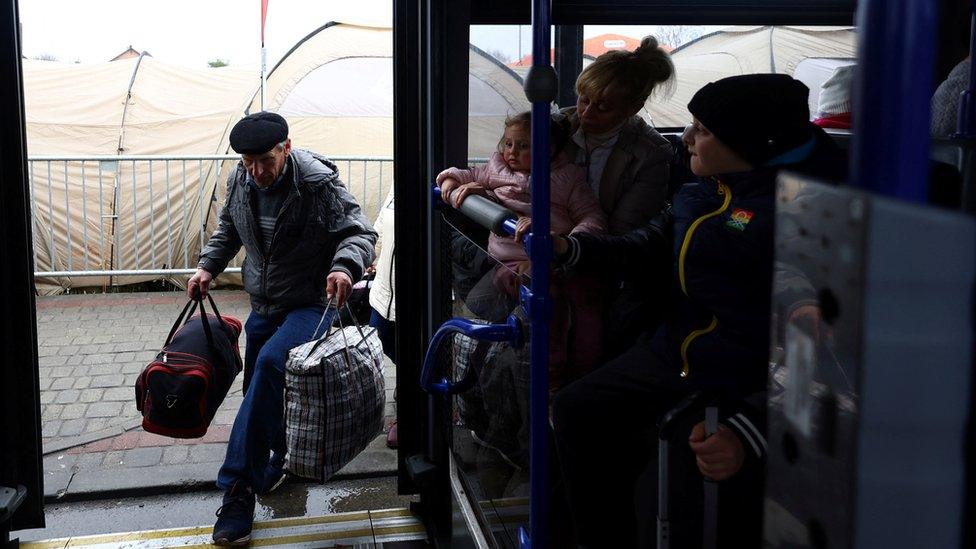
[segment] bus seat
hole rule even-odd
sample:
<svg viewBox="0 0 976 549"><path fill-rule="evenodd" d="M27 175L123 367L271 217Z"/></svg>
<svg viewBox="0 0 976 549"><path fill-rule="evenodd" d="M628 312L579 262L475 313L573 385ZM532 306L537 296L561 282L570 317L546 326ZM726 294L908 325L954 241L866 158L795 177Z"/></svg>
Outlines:
<svg viewBox="0 0 976 549"><path fill-rule="evenodd" d="M849 151L852 134L850 130L827 128L823 129L833 140L838 147L845 151Z"/></svg>
<svg viewBox="0 0 976 549"><path fill-rule="evenodd" d="M968 212L976 212L976 190L973 171L974 154L976 154L976 140L940 138L933 138L930 149L931 168L930 174L929 198L931 203L952 208L959 208Z"/></svg>

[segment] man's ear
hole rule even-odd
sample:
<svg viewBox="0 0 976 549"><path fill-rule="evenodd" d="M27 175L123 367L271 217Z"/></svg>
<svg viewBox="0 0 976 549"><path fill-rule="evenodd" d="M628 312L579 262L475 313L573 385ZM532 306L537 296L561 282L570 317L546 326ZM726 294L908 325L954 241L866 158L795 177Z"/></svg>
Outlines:
<svg viewBox="0 0 976 549"><path fill-rule="evenodd" d="M286 138L284 147L284 151L286 155L290 153L291 147L291 142L290 138Z"/></svg>

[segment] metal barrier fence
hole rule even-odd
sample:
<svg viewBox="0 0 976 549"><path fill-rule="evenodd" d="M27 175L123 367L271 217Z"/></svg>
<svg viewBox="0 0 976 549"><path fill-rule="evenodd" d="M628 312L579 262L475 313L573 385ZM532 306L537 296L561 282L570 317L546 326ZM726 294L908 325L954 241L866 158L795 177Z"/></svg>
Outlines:
<svg viewBox="0 0 976 549"><path fill-rule="evenodd" d="M236 155L187 155L183 156L108 155L104 156L33 156L28 159L33 223L35 277L118 277L122 276L155 277L195 273L197 254L209 236L223 200L225 176L240 158ZM333 157L342 180L361 205L367 218L374 220L392 182L392 157ZM226 272L239 272L239 262L235 261Z"/></svg>

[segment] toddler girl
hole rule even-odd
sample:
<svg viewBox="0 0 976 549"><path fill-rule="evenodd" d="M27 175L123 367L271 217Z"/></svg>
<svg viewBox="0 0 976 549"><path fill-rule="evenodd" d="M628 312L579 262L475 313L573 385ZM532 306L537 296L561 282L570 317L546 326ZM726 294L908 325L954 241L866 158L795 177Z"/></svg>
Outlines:
<svg viewBox="0 0 976 549"><path fill-rule="evenodd" d="M525 112L506 119L503 136L487 164L466 169L450 168L440 173L436 179L443 200L458 208L469 195L481 195L498 203L518 214L519 235L527 230L531 213L531 113ZM598 361L601 329L599 286L583 278L555 276L553 282L554 311L551 328L550 361L550 385L555 389L588 371ZM551 231L559 236L583 232L604 233L607 229L606 216L587 181L584 169L572 163L561 153L569 137L569 121L558 114L551 123L550 211ZM494 284L513 297L521 277L529 273L530 262L519 239L492 234L489 238L489 253L508 268L496 270Z"/></svg>

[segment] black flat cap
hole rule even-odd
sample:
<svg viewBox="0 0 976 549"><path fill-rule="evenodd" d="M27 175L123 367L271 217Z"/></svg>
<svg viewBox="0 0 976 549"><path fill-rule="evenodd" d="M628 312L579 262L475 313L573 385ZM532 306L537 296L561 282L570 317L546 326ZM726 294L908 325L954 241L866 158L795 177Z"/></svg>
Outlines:
<svg viewBox="0 0 976 549"><path fill-rule="evenodd" d="M288 124L283 117L273 112L261 111L242 118L231 130L229 138L230 144L234 151L240 154L262 154L270 151L273 147L287 139L288 135Z"/></svg>

